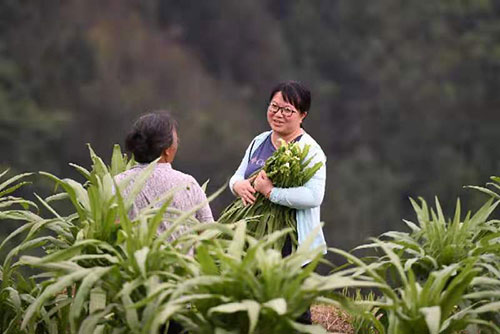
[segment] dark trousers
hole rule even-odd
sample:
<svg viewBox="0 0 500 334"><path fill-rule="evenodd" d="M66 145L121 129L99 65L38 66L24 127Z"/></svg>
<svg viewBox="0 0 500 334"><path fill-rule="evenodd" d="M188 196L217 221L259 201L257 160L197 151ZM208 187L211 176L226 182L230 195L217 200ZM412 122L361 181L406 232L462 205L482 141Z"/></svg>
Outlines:
<svg viewBox="0 0 500 334"><path fill-rule="evenodd" d="M292 254L292 241L289 235L287 235L286 238L284 245L282 249L282 256L283 258L288 256ZM297 320L297 322L304 324L312 324L311 313L309 308L308 310L301 315ZM307 265L308 264L304 265L307 266Z"/></svg>
<svg viewBox="0 0 500 334"><path fill-rule="evenodd" d="M173 320L170 320L168 329L167 334L178 334L182 333L184 329L181 324ZM160 330L160 333L163 334L165 331L166 326L164 325L163 325Z"/></svg>

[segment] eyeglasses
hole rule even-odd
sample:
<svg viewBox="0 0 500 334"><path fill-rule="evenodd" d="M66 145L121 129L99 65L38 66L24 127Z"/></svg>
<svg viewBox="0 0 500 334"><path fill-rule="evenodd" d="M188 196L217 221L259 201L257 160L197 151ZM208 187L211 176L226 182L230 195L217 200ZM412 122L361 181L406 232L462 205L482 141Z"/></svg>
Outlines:
<svg viewBox="0 0 500 334"><path fill-rule="evenodd" d="M280 106L277 104L273 102L271 102L268 108L268 111L272 112L274 114L278 113L281 109L283 117L284 116L289 117L294 113L297 111L287 106Z"/></svg>

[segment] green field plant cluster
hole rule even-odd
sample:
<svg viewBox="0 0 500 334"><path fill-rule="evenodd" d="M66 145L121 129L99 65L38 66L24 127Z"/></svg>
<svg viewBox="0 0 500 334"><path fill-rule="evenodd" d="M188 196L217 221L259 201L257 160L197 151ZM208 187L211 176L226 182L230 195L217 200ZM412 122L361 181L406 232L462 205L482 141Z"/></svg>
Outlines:
<svg viewBox="0 0 500 334"><path fill-rule="evenodd" d="M381 285L374 290L378 298L366 297L348 298L341 303L357 317L357 333L421 334L454 333L500 333L500 221L492 217L500 202L500 177L491 177L492 181L485 187L468 186L484 193L489 197L477 211L463 214L458 200L453 218L446 219L438 199L435 200L435 208L430 208L423 198L419 203L411 199L417 218L417 222L405 221L411 232L390 231L349 253L339 249L330 250L345 257L355 274L367 276ZM361 258L354 256L354 252L368 249L374 251L374 255Z"/></svg>
<svg viewBox="0 0 500 334"><path fill-rule="evenodd" d="M125 179L117 183L114 176L132 167L136 162L126 157L116 145L109 166L90 149L91 169L73 165L83 178L82 182L41 172L42 176L54 183L56 194L43 198L35 194L33 201L12 195L27 183L32 174L22 174L8 178L5 172L0 175L0 220L17 222L20 226L0 243L0 252L7 254L0 260L0 330L4 334L165 333L172 320L181 323L188 333L210 334L327 333L321 326L300 324L297 320L313 303L331 303L353 314L353 322L359 333L419 334L452 333L498 333L500 301L499 221L490 218L499 203L499 178L494 178L487 188L477 188L492 197L476 212L461 216L459 204L453 219L447 221L437 201L435 209L429 209L424 201L414 202L418 223L407 222L411 233L390 232L358 248L376 251L376 256L361 258L340 249L329 250L343 256L349 263L324 276L316 273L317 264L326 262L321 251L309 249L314 235L300 245L292 255L285 258L275 248L276 241L291 231L288 227L257 238L247 230L254 216L240 217L224 224L214 223L201 224L193 217L197 207L188 212L180 212L170 206L175 189L132 216L128 215L137 195L155 167L154 161L133 180ZM168 229L158 236L157 229L166 216L171 220ZM177 238L170 238L181 228L188 231ZM60 207L64 202L69 209L64 215ZM221 192L223 188L208 197L209 202ZM127 196L122 196L124 187L130 187ZM346 291L361 291L353 297Z"/></svg>
<svg viewBox="0 0 500 334"><path fill-rule="evenodd" d="M3 333L164 333L172 319L181 323L191 333L325 333L321 327L301 324L295 320L330 287L324 284L325 278L313 272L322 257L320 250L309 251L309 242L285 259L271 246L289 230L278 231L258 240L247 234L247 220L236 221L232 224L201 224L193 217L197 207L188 212L179 212L170 206L174 192L166 194L131 218L128 214L136 196L154 168L155 162L148 166L130 185L131 179L116 183L113 177L133 165L116 145L109 168L91 149L92 169L88 170L80 166L72 165L85 177L83 182L60 178L45 172L39 173L53 181L59 192L46 198L35 195L37 203L8 195L26 183L15 183L31 175L25 174L12 177L0 185L3 220L17 220L21 225L0 246L7 254L1 265L0 324ZM60 214L53 205L61 200L71 207L70 214ZM158 226L166 216L172 219L170 226L162 235L157 235ZM181 225L190 231L172 241L171 237ZM125 186L132 187L126 198L121 195ZM216 197L222 189L208 198Z"/></svg>

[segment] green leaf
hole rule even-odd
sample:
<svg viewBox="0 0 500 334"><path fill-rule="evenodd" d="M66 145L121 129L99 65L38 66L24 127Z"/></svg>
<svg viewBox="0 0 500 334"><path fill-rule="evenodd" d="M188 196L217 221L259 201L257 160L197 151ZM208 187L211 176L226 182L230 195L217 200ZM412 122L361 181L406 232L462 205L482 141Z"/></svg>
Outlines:
<svg viewBox="0 0 500 334"><path fill-rule="evenodd" d="M69 163L69 165L76 169L78 172L88 180L91 180L91 173L86 169L85 168L73 163Z"/></svg>
<svg viewBox="0 0 500 334"><path fill-rule="evenodd" d="M40 259L39 263L42 264L61 261L70 260L74 257L80 254L85 247L92 246L99 246L107 244L99 240L88 239L86 240L78 241L73 245L69 247L52 253Z"/></svg>
<svg viewBox="0 0 500 334"><path fill-rule="evenodd" d="M431 307L427 307L421 308L419 309L420 313L424 315L425 321L429 330L429 334L439 334L441 319L441 310L439 306L433 306Z"/></svg>
<svg viewBox="0 0 500 334"><path fill-rule="evenodd" d="M113 147L110 172L112 176L115 176L125 171L127 166L126 165L127 159L125 158L127 157L122 154L120 146L116 143Z"/></svg>
<svg viewBox="0 0 500 334"><path fill-rule="evenodd" d="M161 306L152 322L151 326L144 326L142 333L144 334L157 333L160 327L164 324L170 319L171 319L173 315L182 310L185 306L181 304L168 303Z"/></svg>
<svg viewBox="0 0 500 334"><path fill-rule="evenodd" d="M283 298L277 298L266 302L261 306L272 310L278 314L279 315L284 315L287 311L287 303L285 299Z"/></svg>
<svg viewBox="0 0 500 334"><path fill-rule="evenodd" d="M497 302L492 302L481 306L475 309L474 312L480 314L478 313L493 312L500 312L500 301L495 301Z"/></svg>
<svg viewBox="0 0 500 334"><path fill-rule="evenodd" d="M74 283L82 279L90 273L92 269L86 269L82 268L65 276L58 278L58 280L52 284L46 287L40 296L30 305L26 311L20 328L24 330L35 315L39 311L43 304L65 289L69 287Z"/></svg>
<svg viewBox="0 0 500 334"><path fill-rule="evenodd" d="M319 334L327 334L327 332L322 326L318 325L307 325L303 324L290 320L289 319L289 324L296 330L300 333Z"/></svg>
<svg viewBox="0 0 500 334"><path fill-rule="evenodd" d="M246 221L244 220L239 222L236 225L236 229L234 234L233 239L229 245L228 250L228 254L230 254L236 258L236 259L240 259L242 256L243 249L245 244L246 228Z"/></svg>
<svg viewBox="0 0 500 334"><path fill-rule="evenodd" d="M55 201L66 199L69 199L69 197L68 193L62 192L64 193L60 193L53 195L50 196L44 199L48 203Z"/></svg>
<svg viewBox="0 0 500 334"><path fill-rule="evenodd" d="M99 323L104 320L105 316L112 310L113 306L114 305L108 305L108 307L104 310L100 312L92 314L85 318L80 328L79 329L78 334L83 334L96 333Z"/></svg>
<svg viewBox="0 0 500 334"><path fill-rule="evenodd" d="M464 188L469 188L477 190L486 194L494 198L499 199L500 199L500 195L491 190L487 188L476 186L467 186Z"/></svg>
<svg viewBox="0 0 500 334"><path fill-rule="evenodd" d="M241 333L236 329L232 330L227 330L223 328L217 327L216 326L214 333L215 334L237 334Z"/></svg>
<svg viewBox="0 0 500 334"><path fill-rule="evenodd" d="M91 292L95 284L107 273L113 268L111 267L94 267L90 272L83 280L79 286L77 291L73 302L70 308L70 319L73 330L75 330L76 326L76 320L84 310L84 303ZM90 313L93 313L93 308L95 311L95 307L91 304L91 308Z"/></svg>
<svg viewBox="0 0 500 334"><path fill-rule="evenodd" d="M249 320L249 328L248 332L249 334L253 333L257 324L259 314L260 310L260 304L253 300L242 300L244 301L224 304L211 308L208 313L210 315L214 313L235 313L243 311L247 312Z"/></svg>
<svg viewBox="0 0 500 334"><path fill-rule="evenodd" d="M141 192L145 184L150 177L154 170L159 159L157 159L151 163L139 173L134 179L133 183L125 201L125 208L128 209L131 207L139 193Z"/></svg>
<svg viewBox="0 0 500 334"><path fill-rule="evenodd" d="M91 159L93 163L92 168L92 174L96 175L101 177L106 174L109 173L107 167L99 156L96 155L96 154L89 143L87 145L90 153Z"/></svg>
<svg viewBox="0 0 500 334"><path fill-rule="evenodd" d="M150 250L148 247L144 247L134 253L134 257L143 278L147 278L147 274L146 263L148 255Z"/></svg>
<svg viewBox="0 0 500 334"><path fill-rule="evenodd" d="M206 246L202 244L196 248L196 258L198 261L202 270L203 274L210 275L218 275L219 273L218 267L210 255L208 250Z"/></svg>
<svg viewBox="0 0 500 334"><path fill-rule="evenodd" d="M93 288L90 293L89 312L91 314L97 311L105 309L107 296L106 292L102 287L98 286Z"/></svg>
<svg viewBox="0 0 500 334"><path fill-rule="evenodd" d="M210 180L211 179L207 179L201 186L201 189L204 190L202 191L206 193L206 191L208 184Z"/></svg>
<svg viewBox="0 0 500 334"><path fill-rule="evenodd" d="M23 173L12 177L0 184L0 197L5 196L5 195L14 191L24 184L27 184L27 182L23 182L21 185L17 185L7 189L4 189L11 184L19 180L28 176L32 175L32 173ZM2 177L8 170L1 174L0 177Z"/></svg>

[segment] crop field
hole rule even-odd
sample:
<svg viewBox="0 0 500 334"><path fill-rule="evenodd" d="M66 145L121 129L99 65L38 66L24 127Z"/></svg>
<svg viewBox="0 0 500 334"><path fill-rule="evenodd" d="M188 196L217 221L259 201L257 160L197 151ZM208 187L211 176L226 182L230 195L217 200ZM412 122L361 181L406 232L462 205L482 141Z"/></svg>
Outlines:
<svg viewBox="0 0 500 334"><path fill-rule="evenodd" d="M86 180L82 182L39 172L54 184L55 194L44 198L34 193L32 200L15 196L17 190L30 181L31 174L9 175L7 170L0 175L0 219L17 222L18 228L0 243L0 250L7 255L0 261L0 327L3 334L78 333L166 333L172 321L182 324L187 333L200 334L337 333L390 334L451 334L500 333L500 221L494 218L500 203L500 177L494 177L484 186L469 186L469 191L483 192L484 202L478 210L472 211L462 208L458 199L453 213L449 218L436 198L432 205L422 198L411 200L416 218L401 225L401 231L389 231L352 250L331 248L327 250L345 259L345 265L332 267L327 275L318 274L315 270L320 263L328 265L321 249L309 249L313 236L302 244L289 256L284 258L273 246L293 228L283 224L282 228L256 237L249 227L254 216L242 217L222 223L199 224L193 215L197 208L189 212L180 212L170 207L173 193L168 193L132 218L128 214L136 196L155 167L154 162L138 176L126 198L119 192L128 180L117 184L113 177L134 165L116 145L109 167L90 149L92 164L90 168L73 165ZM157 230L166 213L173 218L169 229L158 235ZM311 307L314 325L304 325L297 319ZM189 231L172 241L169 237L181 226ZM70 213L56 209L64 202L71 207ZM221 189L208 197L209 202L220 193Z"/></svg>

